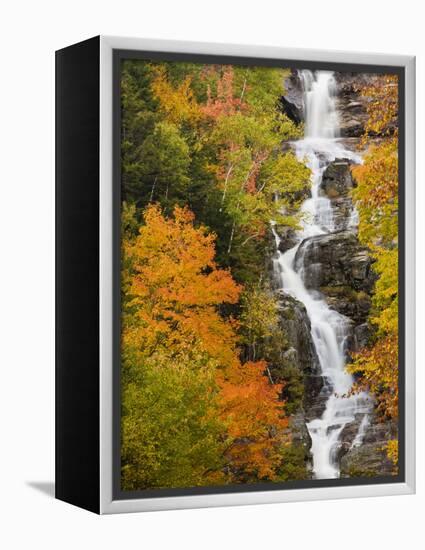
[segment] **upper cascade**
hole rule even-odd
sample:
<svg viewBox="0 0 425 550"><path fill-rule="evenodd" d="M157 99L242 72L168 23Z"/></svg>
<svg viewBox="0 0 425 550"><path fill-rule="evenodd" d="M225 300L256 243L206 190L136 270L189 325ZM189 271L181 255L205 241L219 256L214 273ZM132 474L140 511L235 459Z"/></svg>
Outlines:
<svg viewBox="0 0 425 550"><path fill-rule="evenodd" d="M304 89L305 115L305 138L322 139L332 139L338 137L339 133L338 128L338 117L336 109L335 100L336 82L332 72L324 71L319 71L314 74L309 70L303 70L300 74Z"/></svg>

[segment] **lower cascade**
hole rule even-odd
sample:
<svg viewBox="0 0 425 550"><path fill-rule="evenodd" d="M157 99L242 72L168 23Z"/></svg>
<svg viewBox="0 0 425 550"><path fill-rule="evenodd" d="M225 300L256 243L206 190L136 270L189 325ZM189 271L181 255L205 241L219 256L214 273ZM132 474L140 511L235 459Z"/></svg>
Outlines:
<svg viewBox="0 0 425 550"><path fill-rule="evenodd" d="M311 324L311 336L319 361L323 383L320 398L325 401L319 415L306 423L312 442L313 474L316 479L339 478L339 444L341 434L346 426L356 421L357 432L350 445L357 446L361 445L368 423L371 401L366 393L350 393L354 379L345 369L347 357L347 341L350 331L350 319L329 306L322 293L306 284L306 273L313 274L321 270L320 255L316 263L312 263L313 254L306 254L310 247L315 247L315 238L322 235L330 235L342 229L356 232L357 212L352 205L344 226L340 227L332 202L321 190L322 177L330 163L340 159L356 163L361 162L361 157L344 147L338 137L338 121L334 103L334 77L330 71L302 71L301 76L304 86L305 137L293 144L297 157L306 160L311 172L311 196L304 201L301 208L303 215L300 229L296 234L296 244L284 252L280 250L281 239L272 221L272 228L277 250L274 260L274 268L281 290L304 304Z"/></svg>

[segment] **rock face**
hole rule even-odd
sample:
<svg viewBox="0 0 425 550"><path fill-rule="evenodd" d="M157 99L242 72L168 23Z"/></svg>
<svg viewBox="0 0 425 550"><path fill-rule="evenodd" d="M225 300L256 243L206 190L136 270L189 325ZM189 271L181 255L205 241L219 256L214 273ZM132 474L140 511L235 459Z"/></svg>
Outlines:
<svg viewBox="0 0 425 550"><path fill-rule="evenodd" d="M302 446L305 450L306 455L311 459L310 451L311 445L311 438L305 423L304 416L302 412L300 412L292 416L291 423L292 443L296 445Z"/></svg>
<svg viewBox="0 0 425 550"><path fill-rule="evenodd" d="M288 342L289 348L286 353L288 358L295 367L303 373L316 374L320 372L320 368L316 352L313 343L311 335L311 325L304 305L294 298L280 291L279 294L280 316L280 323L285 333Z"/></svg>
<svg viewBox="0 0 425 550"><path fill-rule="evenodd" d="M295 369L301 374L304 389L302 402L306 421L315 418L323 412L326 400L329 394L325 379L322 375L318 358L311 334L311 325L304 305L292 297L280 291L280 322L287 341L287 348L283 357L287 367Z"/></svg>
<svg viewBox="0 0 425 550"><path fill-rule="evenodd" d="M359 243L355 235L349 231L340 231L338 232L315 236L304 240L298 249L295 258L295 264L298 270L302 270L304 282L307 288L319 290L325 287L343 287L347 286L357 292L361 291L370 292L375 280L371 269L372 261L366 248Z"/></svg>
<svg viewBox="0 0 425 550"><path fill-rule="evenodd" d="M285 252L296 245L298 241L295 231L291 228L286 226L282 226L276 225L274 228L280 239L279 248L280 252L284 253Z"/></svg>
<svg viewBox="0 0 425 550"><path fill-rule="evenodd" d="M371 86L377 79L379 75L364 73L351 73L347 72L341 73L336 72L335 77L337 83L336 104L338 115L341 136L351 138L359 138L363 135L368 118L367 107L371 99L361 93L361 88L365 86ZM371 136L380 137L372 132ZM391 131L395 128L389 127L388 129Z"/></svg>
<svg viewBox="0 0 425 550"><path fill-rule="evenodd" d="M370 477L392 475L394 474L394 464L387 458L385 448L389 440L397 438L397 426L392 422L380 421L374 416L366 431L361 445L356 446L351 444L346 452L342 453L340 464L341 477Z"/></svg>
<svg viewBox="0 0 425 550"><path fill-rule="evenodd" d="M328 165L323 174L320 186L321 190L330 198L346 197L354 186L350 171L350 162L345 159L337 159Z"/></svg>
<svg viewBox="0 0 425 550"><path fill-rule="evenodd" d="M350 168L351 162L345 159L337 159L324 170L320 187L320 192L330 200L333 211L335 230L356 229L357 216L353 206L351 195L352 190L356 183L352 177Z"/></svg>
<svg viewBox="0 0 425 550"><path fill-rule="evenodd" d="M325 298L330 307L348 318L351 323L350 337L347 342L347 349L354 351L359 349L367 343L370 335L370 330L367 320L371 305L371 299L370 294L376 278L372 268L373 262L367 249L360 244L356 236L350 231L340 231L338 232L316 236L305 240L298 249L295 258L296 265L303 273L303 278L307 288L319 291Z"/></svg>
<svg viewBox="0 0 425 550"><path fill-rule="evenodd" d="M298 124L304 120L304 110L303 89L301 81L296 70L293 70L288 78L286 78L285 83L286 94L281 99L281 107L283 112L293 121Z"/></svg>
<svg viewBox="0 0 425 550"><path fill-rule="evenodd" d="M287 402L286 411L290 416L289 432L291 437L291 448L285 451L286 459L297 464L298 474L294 473L295 478L304 479L311 475L312 458L310 453L311 439L305 421L312 415L309 411L323 387L323 379L320 373L320 366L311 335L311 325L304 305L295 299L281 291L277 291L279 302L279 323L284 337L281 342L274 343L274 355L268 359L268 366L271 378L275 382L285 382L281 397Z"/></svg>
<svg viewBox="0 0 425 550"><path fill-rule="evenodd" d="M338 113L340 129L340 133L342 137L361 137L364 131L368 116L366 110L368 99L361 95L359 91L359 84L366 84L371 83L371 79L365 75L361 75L362 82L359 81L359 75L354 73L335 73L337 84L337 94L336 105Z"/></svg>
<svg viewBox="0 0 425 550"><path fill-rule="evenodd" d="M289 119L298 124L303 121L303 114L302 110L298 108L295 104L290 101L283 95L280 99L281 107L282 111L287 115Z"/></svg>
<svg viewBox="0 0 425 550"><path fill-rule="evenodd" d="M335 231L340 231L344 229L348 229L354 233L357 231L358 216L353 206L353 202L351 196L351 192L356 185L356 183L351 174L351 162L346 159L336 159L333 163L332 161L323 173L322 181L320 185L320 192L330 200L334 218Z"/></svg>
<svg viewBox="0 0 425 550"><path fill-rule="evenodd" d="M351 320L353 325L351 348L358 349L367 342L369 335L369 327L366 323L371 303L370 294L376 278L372 269L372 260L367 249L360 244L356 235L357 229L351 193L356 184L351 175L350 162L346 159L337 159L328 165L323 173L319 191L330 200L334 219L335 232L309 238L302 242L295 257L295 264L298 270L302 270L303 279L307 288L319 291L323 294L331 307Z"/></svg>

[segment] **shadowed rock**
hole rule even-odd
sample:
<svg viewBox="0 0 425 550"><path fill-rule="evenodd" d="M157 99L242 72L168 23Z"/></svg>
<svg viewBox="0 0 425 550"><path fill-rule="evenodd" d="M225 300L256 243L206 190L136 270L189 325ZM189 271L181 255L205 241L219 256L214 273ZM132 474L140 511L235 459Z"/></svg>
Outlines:
<svg viewBox="0 0 425 550"><path fill-rule="evenodd" d="M397 428L394 422L380 420L374 417L365 434L362 445L355 447L350 447L346 453L341 457L340 465L341 471L341 477L373 477L378 476L395 475L394 466L391 460L387 457L386 450L386 446L389 440L397 438Z"/></svg>
<svg viewBox="0 0 425 550"><path fill-rule="evenodd" d="M318 290L322 287L340 287L347 286L356 291L370 292L375 280L371 267L373 262L366 247L362 246L351 231L341 231L333 233L315 236L304 240L297 251L295 258L295 264L298 270L302 269L304 282L307 288Z"/></svg>
<svg viewBox="0 0 425 550"><path fill-rule="evenodd" d="M343 230L350 229L354 231L357 229L353 224L353 204L351 196L351 191L356 185L351 173L351 162L345 159L337 159L325 169L320 186L320 192L330 199L333 211L335 230Z"/></svg>
<svg viewBox="0 0 425 550"><path fill-rule="evenodd" d="M286 94L280 99L282 111L294 122L298 124L304 120L304 109L303 86L298 74L298 70L293 70L285 80L285 86Z"/></svg>

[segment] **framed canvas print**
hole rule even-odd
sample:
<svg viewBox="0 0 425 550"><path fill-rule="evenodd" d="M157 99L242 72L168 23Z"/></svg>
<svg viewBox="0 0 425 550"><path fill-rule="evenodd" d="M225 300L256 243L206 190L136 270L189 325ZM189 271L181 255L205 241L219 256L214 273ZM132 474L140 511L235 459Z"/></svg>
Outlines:
<svg viewBox="0 0 425 550"><path fill-rule="evenodd" d="M98 37L56 52L56 497L98 513L107 513L409 493L414 492L414 57Z"/></svg>

